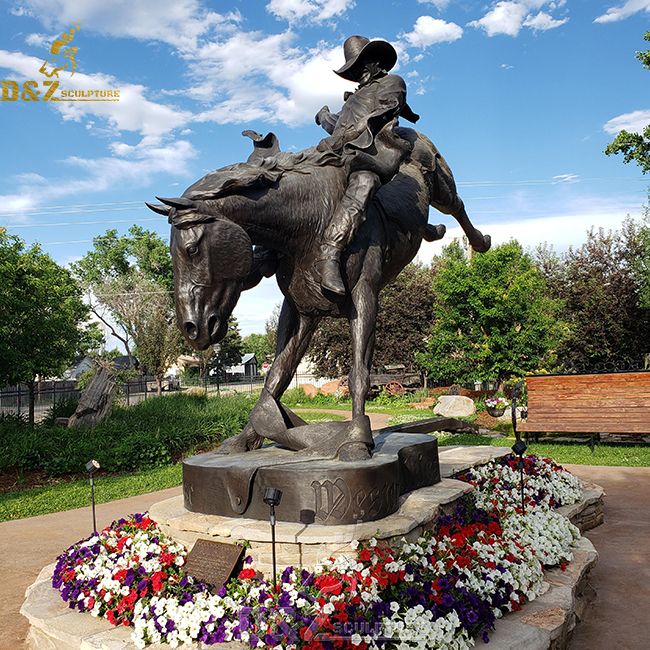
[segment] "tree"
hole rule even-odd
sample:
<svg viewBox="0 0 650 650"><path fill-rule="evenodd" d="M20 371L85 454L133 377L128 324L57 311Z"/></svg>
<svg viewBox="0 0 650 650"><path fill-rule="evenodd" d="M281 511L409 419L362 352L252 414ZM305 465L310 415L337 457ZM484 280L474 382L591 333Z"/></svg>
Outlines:
<svg viewBox="0 0 650 650"><path fill-rule="evenodd" d="M215 354L210 366L220 371L234 365L240 365L243 353L243 344L237 319L231 315L228 322L228 330L226 336L215 347Z"/></svg>
<svg viewBox="0 0 650 650"><path fill-rule="evenodd" d="M271 344L267 333L262 334L256 333L252 333L242 338L242 349L244 353L254 353L259 363L262 363L269 357L273 355L275 351Z"/></svg>
<svg viewBox="0 0 650 650"><path fill-rule="evenodd" d="M173 287L172 263L168 245L156 233L134 226L129 229L129 235L119 236L116 230L110 230L93 240L93 249L72 267L96 301L91 306L93 312L123 344L128 355L136 357L142 368L155 376L159 395L162 389L162 381L165 371L181 352L182 338L175 324L172 293Z"/></svg>
<svg viewBox="0 0 650 650"><path fill-rule="evenodd" d="M477 381L496 381L500 388L509 377L522 375L554 362L553 354L566 331L566 325L559 320L561 302L548 297L543 276L517 242L512 241L468 260L458 242L447 246L438 261L440 266L433 282L435 297L432 316L433 323L426 350L417 357L435 381L471 383Z"/></svg>
<svg viewBox="0 0 650 650"><path fill-rule="evenodd" d="M376 340L373 364L376 368L389 364L403 363L408 366L416 364L416 353L424 349L426 338L430 328L434 296L432 285L434 274L433 268L410 263L395 280L381 291L376 328ZM313 339L309 353L310 358L318 375L328 377L335 377L347 374L351 365L351 350L349 326L344 319L324 319L320 325Z"/></svg>
<svg viewBox="0 0 650 650"><path fill-rule="evenodd" d="M650 238L647 226L627 218L620 231L592 230L588 232L587 241L578 249L569 249L562 257L547 248L538 249L537 256L540 269L546 279L550 294L565 304L563 315L570 325L570 332L558 350L558 356L565 370L589 370L607 362L632 365L638 364L646 352L650 351L647 341L649 318L647 299L650 253Z"/></svg>
<svg viewBox="0 0 650 650"><path fill-rule="evenodd" d="M110 330L112 335L123 344L127 355L132 356L133 327L131 322L122 318L105 299L108 296L132 293L135 285L143 279L156 284L156 291L168 292L170 304L173 288L172 262L167 243L161 239L157 233L145 230L137 226L132 226L129 230L129 235L119 235L116 229L108 229L105 234L93 238L93 248L80 260L72 265L73 271L94 300L91 305L91 310L100 321Z"/></svg>
<svg viewBox="0 0 650 650"><path fill-rule="evenodd" d="M60 266L36 244L29 248L17 237L8 235L4 229L0 229L0 385L26 382L29 392L29 422L34 423L35 382L38 377L58 376L70 365L76 356L97 345L98 329L87 323L89 313L88 306L83 302L81 290L67 269Z"/></svg>
<svg viewBox="0 0 650 650"><path fill-rule="evenodd" d="M612 142L608 145L604 151L606 155L623 154L623 159L624 163L636 162L639 166L644 174L650 172L650 124L644 128L643 133L631 133L625 130L621 131ZM645 68L650 70L650 49L643 52L637 52L636 56ZM645 32L644 39L650 42L650 32Z"/></svg>

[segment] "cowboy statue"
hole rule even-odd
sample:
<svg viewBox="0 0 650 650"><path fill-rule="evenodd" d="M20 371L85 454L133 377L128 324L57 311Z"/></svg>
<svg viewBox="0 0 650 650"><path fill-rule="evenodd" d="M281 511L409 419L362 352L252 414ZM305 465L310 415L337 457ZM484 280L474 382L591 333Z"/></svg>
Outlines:
<svg viewBox="0 0 650 650"><path fill-rule="evenodd" d="M348 38L344 44L345 64L335 73L343 78L360 84L355 92L345 94L343 107L338 114L332 113L326 105L318 113L314 120L331 135L320 142L317 149L322 152L331 152L342 157L347 175L347 188L325 232L320 257L315 264L322 287L336 294L345 294L345 287L341 279L340 260L342 252L352 240L366 216L366 209L378 189L395 176L401 164L411 152L413 146L394 131L400 116L414 123L419 119L406 102L406 84L400 76L388 73L397 62L397 53L391 44L381 40L371 41L365 37L356 35Z"/></svg>

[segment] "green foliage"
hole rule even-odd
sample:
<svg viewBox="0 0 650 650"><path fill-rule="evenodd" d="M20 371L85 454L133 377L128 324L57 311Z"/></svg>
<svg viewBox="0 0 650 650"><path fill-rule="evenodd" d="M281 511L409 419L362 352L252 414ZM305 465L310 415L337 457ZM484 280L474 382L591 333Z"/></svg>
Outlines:
<svg viewBox="0 0 650 650"><path fill-rule="evenodd" d="M509 378L537 370L545 364L552 364L554 352L565 333L566 327L559 318L561 303L547 296L544 278L518 243L510 242L467 260L459 244L454 243L444 249L433 285L434 292L437 297L432 314L433 325L425 352L417 355L419 361L436 381L466 383L478 381L496 381L500 383Z"/></svg>
<svg viewBox="0 0 650 650"><path fill-rule="evenodd" d="M84 479L58 482L42 487L14 491L0 494L0 521L13 520L88 506L89 494L88 479ZM98 475L95 486L95 497L98 504L177 486L182 484L182 465L171 465L171 466L149 469L126 475L112 476Z"/></svg>
<svg viewBox="0 0 650 650"><path fill-rule="evenodd" d="M261 334L253 333L246 336L242 339L242 349L244 353L254 353L260 365L269 357L274 354L274 349L272 346L267 333Z"/></svg>
<svg viewBox="0 0 650 650"><path fill-rule="evenodd" d="M57 264L36 245L26 248L24 242L0 229L0 385L34 381L36 374L45 377L59 375L69 366L77 355L86 351L96 340L96 330L84 333L83 329L89 312L81 297L81 290L68 271Z"/></svg>
<svg viewBox="0 0 650 650"><path fill-rule="evenodd" d="M134 225L129 230L129 235L119 235L116 229L111 229L93 239L93 249L80 260L72 265L73 271L86 285L95 286L103 284L107 280L113 280L128 277L134 278L141 277L154 282L171 292L173 288L173 276L171 259L168 244L156 233Z"/></svg>
<svg viewBox="0 0 650 650"><path fill-rule="evenodd" d="M49 409L42 421L43 424L48 425L53 425L56 419L62 417L71 417L75 412L79 402L77 397L71 395L57 399L55 404Z"/></svg>
<svg viewBox="0 0 650 650"><path fill-rule="evenodd" d="M247 396L239 396L209 399L205 396L171 395L150 399L130 408L115 408L111 417L92 429L77 428L73 429L43 425L30 429L18 420L0 421L0 471L17 470L45 470L52 476L79 473L90 457L97 459L105 471L114 472L133 470L165 465L197 451L213 447L227 437L240 431L246 423L254 401Z"/></svg>
<svg viewBox="0 0 650 650"><path fill-rule="evenodd" d="M431 322L431 313L435 299L432 282L436 269L413 263L404 268L396 279L382 290L376 325L376 340L373 363L376 368L389 364L403 363L407 366L414 366L417 360L416 353L423 350ZM322 321L312 341L309 355L317 374L326 377L339 377L347 374L351 365L351 350L349 325L346 320L327 318Z"/></svg>
<svg viewBox="0 0 650 650"><path fill-rule="evenodd" d="M638 363L648 350L647 335L650 319L649 305L645 302L650 282L650 235L648 225L627 219L619 231L590 230L585 243L577 249L570 249L560 257L547 248L537 249L538 265L545 277L550 294L565 304L563 315L569 325L568 335L558 349L558 356L565 370L588 368L600 363L615 360L619 362Z"/></svg>
<svg viewBox="0 0 650 650"><path fill-rule="evenodd" d="M623 129L605 149L604 154L611 155L623 154L623 161L627 164L631 162L635 162L644 174L650 172L650 125L646 125L642 133L631 133ZM643 52L637 52L636 56L645 68L650 70L650 49ZM644 39L650 42L650 32L645 32Z"/></svg>

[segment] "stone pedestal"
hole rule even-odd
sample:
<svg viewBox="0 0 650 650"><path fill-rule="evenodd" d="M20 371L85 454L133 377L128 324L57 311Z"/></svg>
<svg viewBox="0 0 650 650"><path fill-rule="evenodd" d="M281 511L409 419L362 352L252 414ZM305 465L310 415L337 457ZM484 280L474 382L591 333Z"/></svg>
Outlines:
<svg viewBox="0 0 650 650"><path fill-rule="evenodd" d="M490 446L445 447L438 450L441 481L434 485L413 490L398 498L397 511L379 520L332 525L322 523L278 522L276 528L277 566L295 565L311 569L322 560L351 551L350 543L354 540L361 541L373 538L392 543L402 538L417 539L425 529L431 529L446 506L452 507L457 500L473 489L469 484L449 478L458 472L473 466L480 465L510 453L510 449ZM165 533L188 548L199 538L227 543L247 542L256 567L268 576L272 574L271 553L271 532L268 518L268 507L261 508L265 518L248 518L201 514L187 510L182 495L153 505L150 510L150 515ZM413 442L423 437L417 434L400 434L410 436Z"/></svg>
<svg viewBox="0 0 650 650"><path fill-rule="evenodd" d="M352 551L350 541L374 538L393 542L402 538L415 539L426 529L433 527L439 515L453 508L456 501L473 488L468 484L448 478L457 472L507 454L510 449L491 447L445 447L440 452L441 483L418 489L401 497L398 511L380 521L334 526L288 522L278 522L278 566L283 567L292 564L311 568L322 559ZM555 568L545 573L546 588L543 594L520 611L497 621L495 632L490 636L490 649L495 650L513 650L524 647L528 650L562 650L568 647L572 631L594 594L588 583L589 574L597 559L597 554L588 539L581 538L574 551L574 558L565 572ZM35 582L27 590L21 612L31 623L26 646L35 650L133 650L129 628L114 628L106 621L70 610L50 584L54 564L43 569ZM270 573L270 527L265 521L191 513L184 508L182 496L156 503L149 512L165 532L189 548L199 538L230 542L249 540L256 567ZM558 511L578 525L588 527L601 520L603 489L590 484L585 486L583 501ZM234 642L218 646L226 650L243 650L243 644ZM154 645L150 650L165 650L168 645ZM192 648L201 648L203 644L197 643Z"/></svg>

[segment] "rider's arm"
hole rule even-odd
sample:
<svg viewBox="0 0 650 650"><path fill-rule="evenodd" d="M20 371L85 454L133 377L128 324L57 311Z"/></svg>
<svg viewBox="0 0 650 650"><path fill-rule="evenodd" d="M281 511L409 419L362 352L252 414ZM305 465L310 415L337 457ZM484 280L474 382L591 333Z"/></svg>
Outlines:
<svg viewBox="0 0 650 650"><path fill-rule="evenodd" d="M319 125L331 135L334 130L340 114L332 113L328 106L323 106L320 110L315 117L315 122Z"/></svg>

